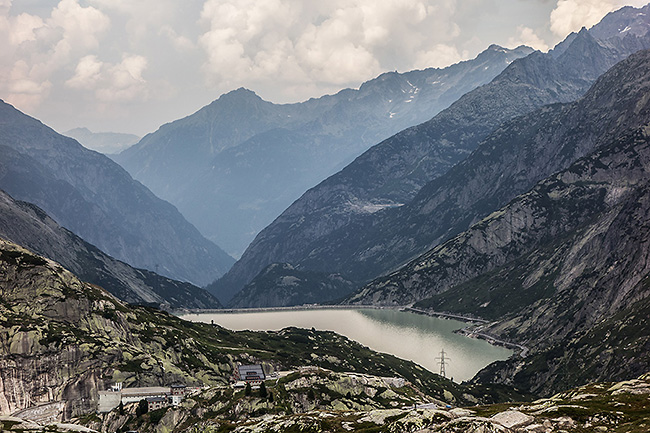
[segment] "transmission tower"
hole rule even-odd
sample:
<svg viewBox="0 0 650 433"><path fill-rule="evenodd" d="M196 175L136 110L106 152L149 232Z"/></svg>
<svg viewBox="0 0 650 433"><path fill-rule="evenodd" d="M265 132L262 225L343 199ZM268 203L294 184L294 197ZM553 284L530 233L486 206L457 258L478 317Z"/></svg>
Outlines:
<svg viewBox="0 0 650 433"><path fill-rule="evenodd" d="M451 360L452 359L447 357L446 358L444 349L440 351L440 356L435 358L436 359L438 363L440 368L439 372L440 376L446 377L446 367L448 363L447 361Z"/></svg>

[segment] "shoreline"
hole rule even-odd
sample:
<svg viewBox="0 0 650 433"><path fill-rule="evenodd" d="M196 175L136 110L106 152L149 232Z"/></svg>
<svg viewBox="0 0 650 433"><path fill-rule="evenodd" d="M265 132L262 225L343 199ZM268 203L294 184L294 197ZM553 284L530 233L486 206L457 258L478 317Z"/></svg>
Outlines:
<svg viewBox="0 0 650 433"><path fill-rule="evenodd" d="M406 311L409 306L380 306L366 305L362 306L340 305L327 305L310 304L306 305L285 307L268 307L246 308L209 309L183 309L173 310L171 313L176 316L190 314L239 314L265 312L284 311L298 311L321 310L348 310L369 309L380 310L382 309Z"/></svg>

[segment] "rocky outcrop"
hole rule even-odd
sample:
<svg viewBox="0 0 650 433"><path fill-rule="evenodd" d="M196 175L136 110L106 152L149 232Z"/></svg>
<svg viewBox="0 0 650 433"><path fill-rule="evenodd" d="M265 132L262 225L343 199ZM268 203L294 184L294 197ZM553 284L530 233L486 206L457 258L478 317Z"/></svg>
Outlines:
<svg viewBox="0 0 650 433"><path fill-rule="evenodd" d="M15 198L35 204L44 210L59 224L110 255L133 266L150 270L174 279L205 285L225 272L234 260L200 234L172 205L159 199L106 156L85 148L74 140L60 135L40 122L20 112L10 105L0 101L0 187Z"/></svg>
<svg viewBox="0 0 650 433"><path fill-rule="evenodd" d="M138 425L141 432L166 431L181 431L189 426L197 433L206 433L227 429L234 432L247 433L276 431L331 432L366 431L430 433L480 433L493 432L498 433L605 432L610 431L643 432L647 430L647 406L650 399L650 383L648 374L636 379L615 383L595 383L530 403L515 403L464 408L452 407L441 402L426 402L411 394L408 386L402 388L344 385L342 389L349 389L346 394L338 393L338 387L341 381L322 373L283 382L272 392L280 399L237 396L229 396L239 402L229 407L224 400L224 392L212 390L197 396L183 408L169 409L158 424L151 422L146 415L121 426L123 430ZM115 431L119 425L109 424L115 416L105 418L102 424L95 422L87 425L102 431ZM286 405L293 398L312 409ZM357 401L371 401L366 407L359 407ZM306 388L293 388L296 382L301 382ZM178 424L169 424L171 419L182 419ZM207 414L193 417L189 414ZM211 401L207 408L203 402ZM235 408L243 410L235 414Z"/></svg>
<svg viewBox="0 0 650 433"><path fill-rule="evenodd" d="M96 410L97 391L108 387L111 382L120 381L133 385L169 384L175 381L190 383L225 383L232 370L231 358L224 354L213 354L208 361L191 339L176 342L170 338L170 318L154 310L130 308L96 286L81 282L59 265L0 239L0 412L7 414L42 403L63 402L63 411L59 416L65 419ZM203 360L197 366L196 359Z"/></svg>
<svg viewBox="0 0 650 433"><path fill-rule="evenodd" d="M167 309L192 308L221 308L219 301L204 290L192 285L160 276L150 271L134 268L123 262L114 259L59 225L37 206L24 202L16 201L4 192L0 190L0 237L26 247L48 258L56 261L76 274L82 280L101 286L120 299L129 303L155 305Z"/></svg>
<svg viewBox="0 0 650 433"><path fill-rule="evenodd" d="M359 282L364 282L393 269L424 252L437 242L467 228L475 220L475 215L450 221L436 220L435 234L419 241L421 233L428 231L418 219L426 219L429 215L422 216L408 206L421 188L465 158L502 122L532 111L547 103L573 101L584 93L600 74L630 54L650 45L650 36L621 38L617 35L597 40L585 29L547 54L535 53L514 62L489 84L468 93L428 122L406 130L373 147L340 172L308 191L269 226L260 233L241 258L225 276L210 287L213 292L227 294L237 292L270 262L284 262L323 272L340 272L344 277ZM400 213L394 207L404 207L403 213L414 211L411 220L391 220L390 216ZM487 202L483 203L483 216L506 202ZM636 20L647 20L641 11L637 10Z"/></svg>

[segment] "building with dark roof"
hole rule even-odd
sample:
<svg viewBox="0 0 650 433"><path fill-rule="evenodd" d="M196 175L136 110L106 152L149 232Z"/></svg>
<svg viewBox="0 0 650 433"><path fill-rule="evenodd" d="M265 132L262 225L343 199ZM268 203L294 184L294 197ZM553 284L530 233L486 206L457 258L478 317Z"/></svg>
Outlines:
<svg viewBox="0 0 650 433"><path fill-rule="evenodd" d="M256 364L252 365L242 365L238 366L238 378L236 379L252 384L258 384L265 380L266 377L261 364Z"/></svg>

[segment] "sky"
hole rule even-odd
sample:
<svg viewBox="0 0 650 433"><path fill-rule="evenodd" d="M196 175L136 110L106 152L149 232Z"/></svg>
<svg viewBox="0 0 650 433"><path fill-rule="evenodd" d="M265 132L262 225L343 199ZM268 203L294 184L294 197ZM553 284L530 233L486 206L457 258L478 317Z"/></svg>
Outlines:
<svg viewBox="0 0 650 433"><path fill-rule="evenodd" d="M245 86L267 100L277 103L299 102L350 87L354 88L384 72L441 67L472 58L493 43L510 48L525 44L545 52L573 31L594 25L609 12L626 5L641 7L649 0L634 1L612 0L177 0L0 0L0 98L61 132L77 127L87 127L95 132L123 132L141 135L155 131L160 125L187 116L230 90Z"/></svg>

